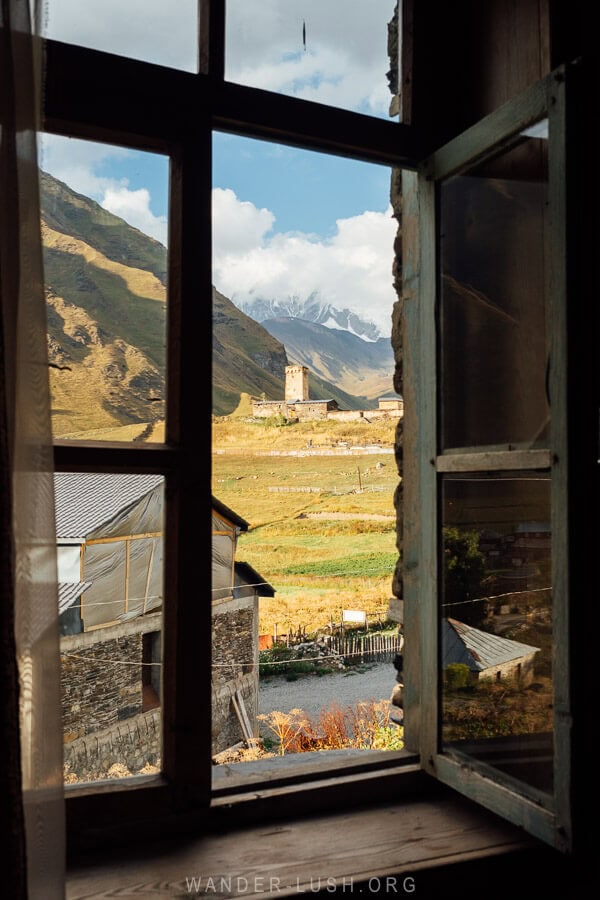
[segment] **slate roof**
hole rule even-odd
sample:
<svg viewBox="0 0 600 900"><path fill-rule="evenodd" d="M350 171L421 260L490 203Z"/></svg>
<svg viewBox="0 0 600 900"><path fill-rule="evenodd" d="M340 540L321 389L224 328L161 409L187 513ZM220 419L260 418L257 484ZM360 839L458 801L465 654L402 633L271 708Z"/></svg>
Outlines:
<svg viewBox="0 0 600 900"><path fill-rule="evenodd" d="M444 619L443 624L442 642L443 658L443 669L453 663L461 663L467 665L472 671L481 672L487 669L512 661L539 651L539 648L482 631L453 619Z"/></svg>
<svg viewBox="0 0 600 900"><path fill-rule="evenodd" d="M59 602L58 606L59 612L59 616L63 614L69 608L74 605L84 591L91 587L91 582L77 582L73 583L59 583L58 587L59 595Z"/></svg>
<svg viewBox="0 0 600 900"><path fill-rule="evenodd" d="M82 539L101 525L112 520L118 513L132 506L162 482L164 476L140 474L101 473L54 473L55 491L55 511L57 538L75 538Z"/></svg>

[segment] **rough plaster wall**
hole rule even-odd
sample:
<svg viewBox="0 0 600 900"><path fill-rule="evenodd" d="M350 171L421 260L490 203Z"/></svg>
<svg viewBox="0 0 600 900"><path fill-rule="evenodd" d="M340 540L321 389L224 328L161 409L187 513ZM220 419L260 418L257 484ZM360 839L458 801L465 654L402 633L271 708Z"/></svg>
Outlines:
<svg viewBox="0 0 600 900"><path fill-rule="evenodd" d="M142 634L127 636L105 641L61 657L61 681L64 737L67 742L114 725L118 722L142 712L141 664L142 660Z"/></svg>

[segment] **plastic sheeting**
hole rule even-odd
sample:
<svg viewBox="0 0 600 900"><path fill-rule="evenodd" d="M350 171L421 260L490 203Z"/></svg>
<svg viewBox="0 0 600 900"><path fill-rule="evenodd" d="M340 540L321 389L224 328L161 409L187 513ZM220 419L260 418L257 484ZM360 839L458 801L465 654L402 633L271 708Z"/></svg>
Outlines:
<svg viewBox="0 0 600 900"><path fill-rule="evenodd" d="M85 547L84 557L84 580L92 583L92 587L83 594L82 615L84 625L84 630L117 620L125 611L126 565L126 541L119 541Z"/></svg>
<svg viewBox="0 0 600 900"><path fill-rule="evenodd" d="M91 533L84 550L84 580L93 583L83 596L82 613L85 631L91 627L109 623L125 617L130 618L161 608L163 595L163 512L164 486L162 482L148 494L118 513L113 519ZM158 534L162 536L143 537Z"/></svg>
<svg viewBox="0 0 600 900"><path fill-rule="evenodd" d="M153 533L162 533L164 516L164 481L142 498L136 501L133 506L127 506L116 515L111 521L104 523L94 531L90 532L87 536L88 541L122 536L141 535Z"/></svg>
<svg viewBox="0 0 600 900"><path fill-rule="evenodd" d="M212 600L221 599L232 595L233 591L234 577L235 529L231 535L213 534L212 539Z"/></svg>

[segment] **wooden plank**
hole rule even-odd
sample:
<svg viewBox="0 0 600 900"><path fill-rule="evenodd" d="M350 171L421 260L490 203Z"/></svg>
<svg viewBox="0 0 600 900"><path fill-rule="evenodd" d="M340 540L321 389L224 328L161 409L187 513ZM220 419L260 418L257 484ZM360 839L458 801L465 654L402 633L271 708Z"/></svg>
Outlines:
<svg viewBox="0 0 600 900"><path fill-rule="evenodd" d="M418 599L420 610L420 626L421 668L420 691L426 702L421 704L421 721L420 748L422 763L426 771L431 771L431 763L438 746L438 701L439 687L438 664L439 624L437 572L438 557L437 508L437 477L435 467L437 431L436 293L437 281L436 232L436 207L435 184L424 175L420 173L419 192L421 263L419 290L419 336L417 381L419 486L418 508L419 522L417 527L419 544Z"/></svg>
<svg viewBox="0 0 600 900"><path fill-rule="evenodd" d="M101 140L138 149L160 151L171 154L183 136L189 133L191 109L199 119L210 114L216 129L380 164L415 168L422 154L414 127L293 97L216 80L211 75L190 73L46 39L45 106L44 130L83 138Z"/></svg>
<svg viewBox="0 0 600 900"><path fill-rule="evenodd" d="M442 781L482 806L523 828L545 842L562 850L566 849L565 841L556 827L556 817L553 811L544 808L532 800L495 780L493 773L483 774L485 766L469 760L456 761L447 755L437 754L434 760L434 769L437 775Z"/></svg>
<svg viewBox="0 0 600 900"><path fill-rule="evenodd" d="M246 719L243 714L239 700L240 696L239 691L234 691L231 696L232 703L245 741L249 741L251 736L250 732L247 725Z"/></svg>
<svg viewBox="0 0 600 900"><path fill-rule="evenodd" d="M463 453L457 452L442 454L436 458L436 470L440 473L463 472L478 472L544 469L549 469L551 465L551 450L510 450L506 451L477 452Z"/></svg>
<svg viewBox="0 0 600 900"><path fill-rule="evenodd" d="M199 72L220 79L224 78L225 68L225 0L203 0L199 4Z"/></svg>
<svg viewBox="0 0 600 900"><path fill-rule="evenodd" d="M107 538L103 538L93 539L86 541L86 546L112 543L121 541L125 541L127 542L132 540L145 539L158 538L163 536L163 532L154 532L150 533L147 533L131 535L125 535Z"/></svg>
<svg viewBox="0 0 600 900"><path fill-rule="evenodd" d="M251 136L289 145L385 165L415 169L421 152L417 135L414 127L317 103L231 83L225 82L215 87L213 107L213 125L218 130Z"/></svg>
<svg viewBox="0 0 600 900"><path fill-rule="evenodd" d="M529 126L545 117L547 113L547 95L552 83L552 75L533 85L517 97L509 101L431 155L424 165L424 171L427 177L436 180L447 178L462 168L493 153Z"/></svg>
<svg viewBox="0 0 600 900"><path fill-rule="evenodd" d="M177 468L180 454L178 449L161 444L123 444L104 442L78 441L59 441L54 442L54 466L56 471L65 472L78 472L95 471L108 472L161 474Z"/></svg>
<svg viewBox="0 0 600 900"><path fill-rule="evenodd" d="M211 416L198 416L199 384L207 385L211 369L199 366L199 360L210 361L212 349L211 241L205 225L211 221L212 165L212 138L209 124L199 116L195 124L188 122L188 137L171 159L171 181L168 328L168 372L167 439L179 448L177 473L168 473L166 485L164 639L163 679L163 769L168 778L195 798L201 806L209 803L211 784L211 604L195 602L189 586L196 584L198 548L211 546L211 516L198 513L212 508L210 477Z"/></svg>
<svg viewBox="0 0 600 900"><path fill-rule="evenodd" d="M335 750L333 751L311 751L300 754L289 754L271 759L265 759L230 765L225 764L213 767L213 798L226 796L232 792L269 786L282 786L286 784L303 781L327 780L336 774L349 775L356 773L370 771L374 769L397 768L402 765L414 771L419 771L418 760L415 754L405 751Z"/></svg>
<svg viewBox="0 0 600 900"><path fill-rule="evenodd" d="M432 866L508 853L534 845L518 829L491 817L457 797L444 799L393 805L301 821L283 820L266 829L264 824L253 828L168 842L168 850L149 841L137 853L128 848L118 855L118 866L112 861L69 871L66 896L71 900L108 896L118 888L119 896L183 896L188 894L186 876L202 877L201 894L210 877L217 897L236 895L236 878L245 879L244 893L250 895L292 895L315 889L315 885L337 884L339 891L363 884L365 895L367 880L414 872L418 897L419 873ZM227 879L232 879L233 887L228 888ZM403 893L398 882L398 895Z"/></svg>
<svg viewBox="0 0 600 900"><path fill-rule="evenodd" d="M154 559L156 547L156 541L153 541L152 543L150 559L148 565L148 569L147 573L144 593L143 614L146 614L149 591L151 576L152 575Z"/></svg>
<svg viewBox="0 0 600 900"><path fill-rule="evenodd" d="M126 538L125 543L125 594L124 603L125 613L127 613L129 608L129 588L130 566L130 540Z"/></svg>
<svg viewBox="0 0 600 900"><path fill-rule="evenodd" d="M571 585L575 575L571 570L570 531L570 513L569 478L571 466L569 455L570 431L568 401L569 355L568 351L567 284L573 265L567 256L567 236L570 228L567 217L566 172L570 184L574 182L573 162L566 157L566 82L558 79L553 85L549 115L549 264L550 356L549 390L551 401L551 440L554 459L551 488L553 680L554 732L554 786L557 815L563 839L570 843L572 836L571 809L572 785L571 738L572 722L570 617Z"/></svg>

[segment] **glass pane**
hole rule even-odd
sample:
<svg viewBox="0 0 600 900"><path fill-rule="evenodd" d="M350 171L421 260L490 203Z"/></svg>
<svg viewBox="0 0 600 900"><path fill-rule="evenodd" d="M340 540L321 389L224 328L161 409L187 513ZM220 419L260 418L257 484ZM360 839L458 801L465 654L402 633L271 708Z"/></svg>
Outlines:
<svg viewBox="0 0 600 900"><path fill-rule="evenodd" d="M393 659L401 653L402 634L389 614L391 579L398 558L393 497L398 479L393 453L394 437L404 403L393 391L393 355L390 340L391 311L395 298L390 272L397 226L389 202L389 169L253 140L218 134L214 138L213 241L213 446L212 635L213 758L219 763L240 763L235 771L275 767L280 757L300 753L299 764L331 764L333 755L402 748L402 693ZM218 764L212 769L216 785L232 773Z"/></svg>
<svg viewBox="0 0 600 900"><path fill-rule="evenodd" d="M226 78L230 81L384 118L398 113L397 82L398 38L394 16L395 0L370 0L369 4L356 0L301 0L227 0Z"/></svg>
<svg viewBox="0 0 600 900"><path fill-rule="evenodd" d="M546 328L546 302L545 233L547 213L547 138L521 135L518 144L489 160L444 182L440 187L441 323L440 331L442 448L502 445L547 446L549 438L549 409L546 384L549 355ZM534 133L545 134L543 122Z"/></svg>
<svg viewBox="0 0 600 900"><path fill-rule="evenodd" d="M41 180L41 209L53 432L55 438L125 441L164 441L167 272L168 157L44 134L42 139Z"/></svg>
<svg viewBox="0 0 600 900"><path fill-rule="evenodd" d="M198 0L124 0L47 0L43 28L43 37L191 72L197 72L198 50Z"/></svg>
<svg viewBox="0 0 600 900"><path fill-rule="evenodd" d="M55 494L58 555L59 613L65 781L70 783L159 772L161 748L160 692L163 582L163 532L164 478L156 475L133 475L98 473L56 473Z"/></svg>
<svg viewBox="0 0 600 900"><path fill-rule="evenodd" d="M551 541L550 526L550 476L500 474L495 477L448 477L443 480L442 595L441 623L442 737L444 750L457 749L543 791L551 791L553 731Z"/></svg>

